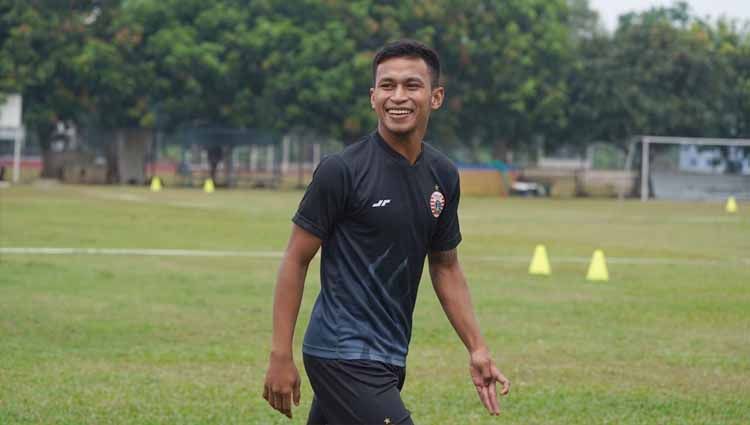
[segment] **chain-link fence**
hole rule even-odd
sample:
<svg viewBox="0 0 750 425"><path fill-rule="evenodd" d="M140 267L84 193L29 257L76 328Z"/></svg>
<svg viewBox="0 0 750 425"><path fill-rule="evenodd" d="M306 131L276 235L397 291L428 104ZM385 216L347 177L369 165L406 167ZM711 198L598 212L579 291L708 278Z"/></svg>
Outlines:
<svg viewBox="0 0 750 425"><path fill-rule="evenodd" d="M94 183L146 184L154 177L159 177L165 185L189 187L202 185L209 177L217 187L301 187L308 183L315 167L323 156L339 150L343 147L343 143L298 131L283 135L277 132L255 129L240 129L213 127L184 127L173 131L166 131L135 128L113 129L89 128L69 132L52 143L47 161L55 171L53 175L69 182Z"/></svg>

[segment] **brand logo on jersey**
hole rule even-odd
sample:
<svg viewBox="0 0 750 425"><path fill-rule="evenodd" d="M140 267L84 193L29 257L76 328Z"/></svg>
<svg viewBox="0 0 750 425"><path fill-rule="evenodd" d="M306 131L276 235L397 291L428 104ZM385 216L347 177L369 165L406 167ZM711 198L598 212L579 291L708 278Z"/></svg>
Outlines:
<svg viewBox="0 0 750 425"><path fill-rule="evenodd" d="M437 219L445 208L445 199L442 193L438 191L432 193L430 200L430 207L432 214Z"/></svg>
<svg viewBox="0 0 750 425"><path fill-rule="evenodd" d="M392 201L389 199L383 199L385 200L380 200L372 205L372 207L376 208L379 207L383 207Z"/></svg>

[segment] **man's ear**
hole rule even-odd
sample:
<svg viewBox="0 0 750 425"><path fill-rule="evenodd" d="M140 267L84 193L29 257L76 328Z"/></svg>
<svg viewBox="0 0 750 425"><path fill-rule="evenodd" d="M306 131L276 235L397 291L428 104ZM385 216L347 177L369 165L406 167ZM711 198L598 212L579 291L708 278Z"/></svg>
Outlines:
<svg viewBox="0 0 750 425"><path fill-rule="evenodd" d="M432 90L431 101L431 109L436 110L440 108L443 102L445 94L445 88L440 86Z"/></svg>
<svg viewBox="0 0 750 425"><path fill-rule="evenodd" d="M375 109L375 105L374 96L375 89L374 88L370 88L370 97L371 109Z"/></svg>

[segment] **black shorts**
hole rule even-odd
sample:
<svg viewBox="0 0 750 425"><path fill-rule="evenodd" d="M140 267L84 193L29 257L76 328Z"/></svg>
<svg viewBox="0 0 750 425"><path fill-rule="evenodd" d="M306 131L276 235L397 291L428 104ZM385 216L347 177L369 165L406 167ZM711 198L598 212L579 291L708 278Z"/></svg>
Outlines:
<svg viewBox="0 0 750 425"><path fill-rule="evenodd" d="M376 361L362 360L335 360L316 357L303 354L304 366L313 389L314 396L307 425L348 425L359 424L392 425L398 424L413 425L409 412L405 407L399 395L405 381L405 368Z"/></svg>

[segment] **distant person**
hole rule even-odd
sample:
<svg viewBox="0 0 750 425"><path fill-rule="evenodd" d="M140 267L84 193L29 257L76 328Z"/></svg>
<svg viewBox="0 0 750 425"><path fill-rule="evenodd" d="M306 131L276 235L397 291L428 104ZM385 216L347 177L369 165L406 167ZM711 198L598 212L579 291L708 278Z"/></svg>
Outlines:
<svg viewBox="0 0 750 425"><path fill-rule="evenodd" d="M293 219L292 233L279 271L274 300L272 349L262 394L272 407L292 418L292 402L300 404L300 376L293 360L292 342L308 265L321 246L321 291L315 303L302 348L304 364L314 392L308 424L412 424L412 420L399 395L405 380L405 367L412 326L412 316L425 257L429 257L429 268L433 286L446 314L469 352L470 375L481 401L491 414L499 415L496 382L501 383L500 395L509 393L510 383L497 368L479 329L456 249L461 240L457 212L459 201L459 174L449 159L423 141L431 111L442 106L445 89L439 85L440 69L438 53L419 43L407 40L386 45L374 56L370 102L378 117L377 130L339 153L325 158L319 165Z"/></svg>
<svg viewBox="0 0 750 425"><path fill-rule="evenodd" d="M218 145L214 145L207 149L207 155L209 163L210 171L210 177L215 184L216 180L216 174L218 167L219 163L223 161L223 147Z"/></svg>

